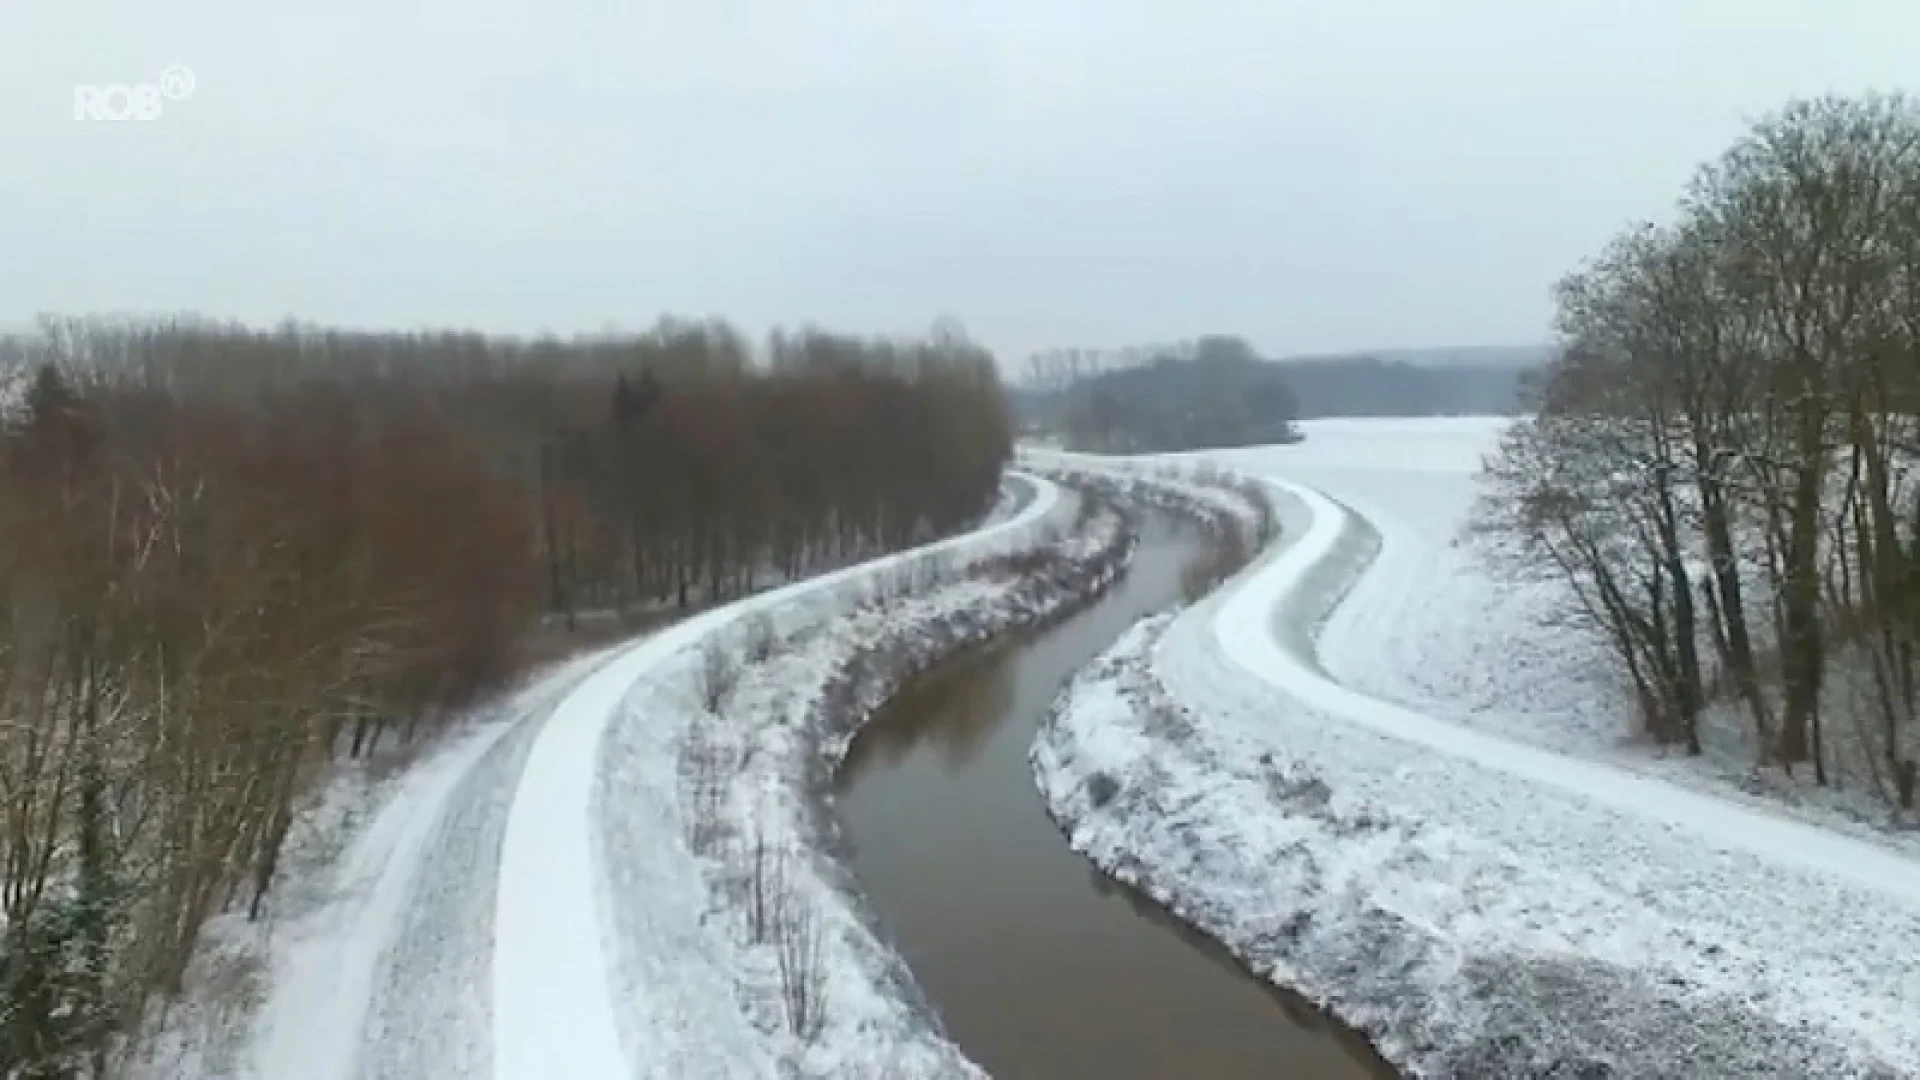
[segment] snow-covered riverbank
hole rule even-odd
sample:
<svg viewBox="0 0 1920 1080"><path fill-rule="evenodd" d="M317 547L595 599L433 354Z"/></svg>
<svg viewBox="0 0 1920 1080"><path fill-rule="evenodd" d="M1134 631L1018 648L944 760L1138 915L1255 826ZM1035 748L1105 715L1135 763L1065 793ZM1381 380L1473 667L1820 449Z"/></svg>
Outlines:
<svg viewBox="0 0 1920 1080"><path fill-rule="evenodd" d="M1159 461L1149 467L1129 463L1130 459L1069 453L1034 447L1023 447L1020 453L1023 466L1056 481L1094 493L1118 505L1156 507L1196 520L1217 536L1229 530L1248 557L1276 539L1278 523L1268 490L1257 478L1192 460L1179 467Z"/></svg>
<svg viewBox="0 0 1920 1080"><path fill-rule="evenodd" d="M637 685L610 733L596 788L603 858L615 871L613 895L652 899L621 907L613 923L623 1029L634 1041L630 1050L688 1075L911 1078L982 1075L940 1032L904 964L877 935L856 883L841 860L827 783L850 741L878 705L913 676L968 645L1056 615L1102 589L1123 566L1131 540L1119 516L1102 510L1055 544L946 571L940 580L902 580L841 616L784 633L752 622Z"/></svg>
<svg viewBox="0 0 1920 1080"><path fill-rule="evenodd" d="M1905 1003L1920 991L1912 900L1902 882L1852 873L1880 857L1836 835L1811 850L1780 820L1741 806L1698 807L1643 778L1594 772L1578 761L1482 746L1442 719L1415 716L1335 684L1315 653L1317 630L1372 554L1363 528L1327 535L1326 508L1276 489L1285 534L1274 553L1201 605L1138 628L1070 686L1033 753L1041 789L1077 848L1229 946L1258 972L1321 1002L1413 1074L1445 1076L1619 1075L1760 1076L1911 1075L1920 1065L1920 1026ZM1652 785L1639 802L1611 797L1634 784Z"/></svg>

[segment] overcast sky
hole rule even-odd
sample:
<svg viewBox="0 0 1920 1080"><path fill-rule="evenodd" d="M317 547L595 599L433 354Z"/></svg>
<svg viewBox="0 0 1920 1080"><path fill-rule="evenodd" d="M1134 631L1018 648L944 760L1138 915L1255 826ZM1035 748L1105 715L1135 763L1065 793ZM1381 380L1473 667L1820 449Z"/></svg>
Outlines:
<svg viewBox="0 0 1920 1080"><path fill-rule="evenodd" d="M1108 346L1237 331L1271 354L1385 346L1530 342L1545 339L1548 285L1628 220L1663 214L1697 164L1721 151L1748 119L1795 96L1920 82L1920 3L1915 0L973 0L514 0L0 0L0 323L45 311L190 310L260 322L287 316L378 327L455 324L518 332L646 325L660 311L727 315L752 331L808 320L866 333L916 331L944 313L1011 359L1053 345ZM191 69L193 91L149 122L76 121L76 83L155 83L171 64Z"/></svg>

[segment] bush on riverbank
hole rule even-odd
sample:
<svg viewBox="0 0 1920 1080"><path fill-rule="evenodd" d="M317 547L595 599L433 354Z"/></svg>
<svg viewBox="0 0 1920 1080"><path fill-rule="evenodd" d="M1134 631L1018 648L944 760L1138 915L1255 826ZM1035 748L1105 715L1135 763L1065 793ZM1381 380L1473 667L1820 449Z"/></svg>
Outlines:
<svg viewBox="0 0 1920 1080"><path fill-rule="evenodd" d="M705 708L699 655L689 655L657 685L636 688L627 709L646 699L646 722L614 725L603 783L629 800L650 775L646 758L658 738L678 748L679 766L672 806L682 825L691 872L703 888L702 949L712 979L726 981L758 1043L739 1052L807 1076L979 1076L978 1071L942 1035L904 963L882 940L842 857L839 826L829 807L834 773L863 724L906 682L963 649L1064 614L1097 594L1121 572L1132 549L1132 534L1111 510L1093 509L1072 530L962 565L941 561L881 578L852 609L787 628L762 662L747 661L756 633L713 643L739 658L739 677L716 711ZM640 849L658 819L642 800L608 834L613 850ZM902 592L896 578L913 580L913 591Z"/></svg>

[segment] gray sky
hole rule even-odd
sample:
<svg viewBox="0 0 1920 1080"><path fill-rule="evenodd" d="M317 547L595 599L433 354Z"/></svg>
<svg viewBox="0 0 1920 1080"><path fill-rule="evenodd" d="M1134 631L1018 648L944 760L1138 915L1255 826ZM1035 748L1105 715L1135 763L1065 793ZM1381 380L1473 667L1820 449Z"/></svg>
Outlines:
<svg viewBox="0 0 1920 1080"><path fill-rule="evenodd" d="M1721 151L1747 119L1795 95L1920 83L1920 3L1915 0L1300 0L926 0L803 3L798 0L0 0L0 323L47 311L188 309L260 322L285 315L376 327L454 324L523 332L645 325L660 311L727 315L753 331L806 320L867 332L914 331L948 313L1010 360L1053 344L1107 346L1238 331L1272 354L1379 346L1520 342L1544 339L1549 284L1631 218L1662 215L1697 164ZM170 64L192 69L194 90L149 122L75 121L75 84L155 82Z"/></svg>

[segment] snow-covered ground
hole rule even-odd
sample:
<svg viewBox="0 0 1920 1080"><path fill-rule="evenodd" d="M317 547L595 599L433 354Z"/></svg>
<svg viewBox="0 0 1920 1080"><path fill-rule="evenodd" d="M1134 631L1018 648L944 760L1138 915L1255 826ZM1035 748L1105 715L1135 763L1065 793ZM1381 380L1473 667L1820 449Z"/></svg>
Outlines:
<svg viewBox="0 0 1920 1080"><path fill-rule="evenodd" d="M1210 452L1198 458L1254 474L1292 481L1322 492L1356 514L1372 563L1322 629L1320 651L1331 675L1358 690L1511 734L1591 750L1617 745L1631 735L1632 711L1619 708L1625 687L1613 678L1588 637L1568 627L1549 625L1564 606L1557 582L1517 582L1493 572L1460 537L1473 501L1482 457L1493 452L1506 421L1493 418L1345 419L1303 423L1306 441L1289 446Z"/></svg>
<svg viewBox="0 0 1920 1080"><path fill-rule="evenodd" d="M973 1078L983 1075L942 1034L901 959L880 939L838 850L838 827L828 805L828 780L858 727L898 685L955 649L1054 613L1108 581L1126 555L1127 533L1110 512L1054 547L1048 558L989 568L955 568L944 583L903 584L834 618L782 632L749 624L719 643L740 677L714 694L704 654L689 654L644 681L609 736L598 779L600 845L616 896L654 898L653 905L619 905L611 930L622 1030L631 1034L630 1057L669 1064L662 1076Z"/></svg>
<svg viewBox="0 0 1920 1080"><path fill-rule="evenodd" d="M1544 720L1497 690L1474 702L1476 686L1541 677L1473 672L1537 662L1530 641L1563 672L1575 647L1531 624L1538 597L1504 597L1447 545L1495 425L1482 421L1316 424L1302 446L1208 456L1285 478L1280 549L1221 593L1170 622L1140 629L1072 687L1035 750L1036 774L1076 845L1112 873L1145 887L1276 980L1323 1000L1395 1059L1431 1075L1908 1075L1920 1069L1920 1020L1907 1005L1920 990L1920 867L1887 846L1801 825L1773 808L1711 797L1593 758L1608 746L1606 687L1542 685L1541 699L1567 702L1594 736L1559 743L1575 753L1551 753ZM1471 600L1448 611L1447 593Z"/></svg>
<svg viewBox="0 0 1920 1080"><path fill-rule="evenodd" d="M240 912L222 913L206 926L181 999L172 1006L162 1031L129 1067L134 1077L249 1076L308 1078L407 1074L404 1066L382 1068L378 1051L400 1048L379 1030L408 1027L414 1010L437 1000L456 1013L466 1006L463 980L484 972L474 967L466 935L447 932L447 906L456 905L492 874L509 783L530 733L579 680L618 651L596 651L541 671L495 706L469 719L463 731L416 760L384 757L342 769L296 818L260 922L248 922ZM458 1075L464 1048L450 1038L449 1074ZM415 1029L418 1041L431 1044L431 1030Z"/></svg>
<svg viewBox="0 0 1920 1080"><path fill-rule="evenodd" d="M1505 421L1494 417L1407 420L1349 419L1308 422L1306 441L1295 445L1177 456L1183 466L1215 465L1310 486L1353 513L1371 564L1321 629L1318 652L1331 675L1347 686L1460 724L1601 760L1725 798L1771 807L1824 828L1881 840L1920 856L1920 835L1891 815L1884 801L1855 778L1839 787L1817 787L1806 769L1795 779L1755 767L1746 719L1734 701L1721 702L1702 717L1703 757L1653 747L1640 735L1630 686L1593 635L1572 623L1567 593L1560 583L1496 568L1460 535L1474 500L1481 458L1494 450ZM1846 696L1855 686L1842 669L1831 678L1829 739L1837 746L1851 737L1845 715L1860 705Z"/></svg>
<svg viewBox="0 0 1920 1080"><path fill-rule="evenodd" d="M619 655L583 682L540 728L516 786L502 842L493 928L491 1026L494 1077L619 1076L641 1061L664 1067L664 1075L681 1075L686 1062L662 1054L661 1035L684 1038L685 992L661 977L675 968L663 933L623 955L607 947L623 910L649 902L647 893L621 884L631 853L594 853L600 822L624 812L615 803L626 794L615 789L594 800L602 742L621 705L646 677L715 636L755 618L766 618L778 632L829 618L852 607L864 579L943 565L952 558L1032 546L1060 492L1042 481L1039 495L1017 515L973 533L753 596L674 625ZM660 722L645 705L625 714L627 724ZM687 1053L712 1053L713 1044L703 1041L684 1048ZM639 977L618 962L623 957L643 966Z"/></svg>
<svg viewBox="0 0 1920 1080"><path fill-rule="evenodd" d="M774 1076L788 1056L767 1039L724 968L725 929L707 925L711 897L680 830L679 751L688 718L672 689L717 641L737 650L748 627L784 639L870 605L877 588L896 599L947 583L956 566L1033 552L1062 528L1059 490L1032 480L1030 496L972 533L784 587L706 612L645 639L573 661L542 676L455 740L393 777L344 777L303 820L266 920L211 927L192 990L133 1074L325 1078L361 1077ZM1005 577L997 589L962 580L933 592L913 626L961 626L960 615L988 599L1025 612L1039 601ZM859 1040L884 1041L885 1033L858 1023L834 1028L848 1041L836 1063L855 1061ZM893 624L866 616L874 633Z"/></svg>
<svg viewBox="0 0 1920 1080"><path fill-rule="evenodd" d="M1030 470L1124 506L1152 506L1191 518L1212 530L1230 530L1250 554L1273 540L1277 525L1270 495L1263 483L1250 475L1226 472L1202 458L1178 462L1156 462L1152 469L1135 468L1130 459L1101 457L1064 452L1042 447L1021 447L1020 462Z"/></svg>

